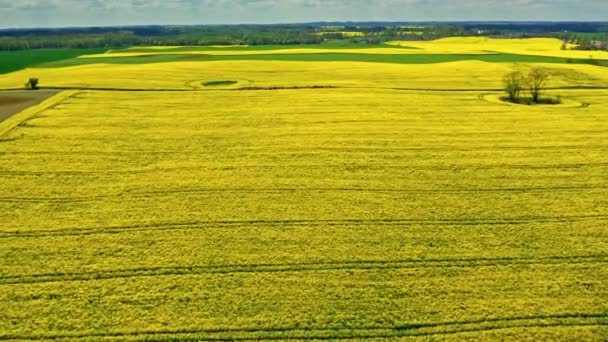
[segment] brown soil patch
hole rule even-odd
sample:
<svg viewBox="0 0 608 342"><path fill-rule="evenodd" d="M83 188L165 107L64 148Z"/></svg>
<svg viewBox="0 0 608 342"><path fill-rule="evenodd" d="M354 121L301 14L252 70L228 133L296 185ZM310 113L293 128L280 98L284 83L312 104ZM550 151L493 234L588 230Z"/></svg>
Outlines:
<svg viewBox="0 0 608 342"><path fill-rule="evenodd" d="M28 91L22 90L24 91L0 91L0 122L1 122L13 115L29 107L37 104L58 93L56 90L46 90Z"/></svg>

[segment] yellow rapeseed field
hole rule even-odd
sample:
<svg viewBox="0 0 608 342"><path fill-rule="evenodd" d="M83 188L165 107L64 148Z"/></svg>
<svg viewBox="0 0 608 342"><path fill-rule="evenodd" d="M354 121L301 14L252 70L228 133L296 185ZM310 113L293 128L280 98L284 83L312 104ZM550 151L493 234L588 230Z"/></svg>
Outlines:
<svg viewBox="0 0 608 342"><path fill-rule="evenodd" d="M83 66L52 69L26 69L0 78L0 88L15 88L34 73L44 86L69 89L0 123L0 340L99 340L378 339L395 340L600 340L608 335L608 69L587 65L538 64L553 74L547 94L564 98L564 105L546 106L509 105L499 101L502 74L525 65L460 62L425 65L330 62L225 61ZM203 82L234 79L238 83L218 88L204 87Z"/></svg>
<svg viewBox="0 0 608 342"><path fill-rule="evenodd" d="M340 34L345 37L361 37L365 36L365 32L351 31L325 31L323 32L317 32L316 35L324 36L325 35Z"/></svg>
<svg viewBox="0 0 608 342"><path fill-rule="evenodd" d="M432 64L403 64L344 62L296 62L274 61L224 61L194 62L182 61L178 62L141 64L93 64L62 68L30 68L3 76L0 80L0 89L22 89L24 81L32 77L39 77L42 87L133 89L158 90L182 90L205 89L204 82L219 80L234 80L239 82L231 88L249 87L327 85L355 87L450 90L483 89L492 90L501 88L503 75L513 69L530 69L533 65L513 63L493 63L478 61L466 61ZM549 82L550 87L608 87L608 68L581 64L535 64L534 66L546 69L552 76Z"/></svg>
<svg viewBox="0 0 608 342"><path fill-rule="evenodd" d="M184 48L179 51L170 50L176 47L138 47L134 51L124 50L113 51L109 54L102 54L84 55L79 58L134 57L138 56L161 55L214 55L218 56L229 55L258 55L279 54L283 55L296 54L328 53L384 54L409 55L432 54L459 54L478 55L500 53L524 55L556 57L578 59L597 59L608 60L608 51L591 51L573 50L577 45L565 44L565 51L563 41L553 38L535 38L505 39L482 37L452 37L428 41L397 41L389 42L387 47L379 48L358 48L354 49L342 48L300 48L257 50L253 49L247 50L218 50L216 45L213 49L207 49L200 47L190 49ZM351 36L357 36L357 32L336 32ZM397 46L409 47L412 49L391 48L390 45Z"/></svg>
<svg viewBox="0 0 608 342"><path fill-rule="evenodd" d="M553 38L537 38L505 39L482 37L452 37L429 41L396 41L388 44L412 47L414 47L420 50L411 50L420 53L478 53L497 52L515 54L559 57L585 59L589 58L602 59L608 59L608 52L604 51L593 51L571 50L576 46L572 44L566 44L566 50L561 49L564 44L561 40Z"/></svg>

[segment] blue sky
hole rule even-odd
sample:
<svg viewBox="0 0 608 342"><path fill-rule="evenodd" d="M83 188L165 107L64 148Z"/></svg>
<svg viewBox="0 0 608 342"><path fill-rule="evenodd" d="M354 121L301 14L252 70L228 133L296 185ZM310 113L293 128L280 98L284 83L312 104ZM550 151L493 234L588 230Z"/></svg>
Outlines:
<svg viewBox="0 0 608 342"><path fill-rule="evenodd" d="M475 20L573 20L581 21L608 20L608 0L337 0L0 0L0 28L26 27L100 26L113 25L170 24L226 24L249 23L277 23L327 21L452 21Z"/></svg>

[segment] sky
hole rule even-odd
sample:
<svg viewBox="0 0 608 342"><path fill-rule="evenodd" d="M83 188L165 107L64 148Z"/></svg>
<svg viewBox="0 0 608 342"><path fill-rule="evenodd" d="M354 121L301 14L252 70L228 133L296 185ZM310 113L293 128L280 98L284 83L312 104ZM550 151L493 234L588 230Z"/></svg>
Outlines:
<svg viewBox="0 0 608 342"><path fill-rule="evenodd" d="M0 28L144 25L153 24L185 25L198 24L241 24L294 23L328 21L494 21L498 20L523 21L608 21L608 0L0 0Z"/></svg>

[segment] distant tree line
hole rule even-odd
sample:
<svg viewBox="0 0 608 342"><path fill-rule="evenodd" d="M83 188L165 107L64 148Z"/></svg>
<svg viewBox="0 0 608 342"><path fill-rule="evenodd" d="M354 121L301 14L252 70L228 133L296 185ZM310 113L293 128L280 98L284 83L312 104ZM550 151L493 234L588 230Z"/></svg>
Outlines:
<svg viewBox="0 0 608 342"><path fill-rule="evenodd" d="M236 25L214 26L153 26L102 28L29 29L0 30L0 51L7 51L56 48L107 48L131 46L166 46L185 45L189 46L206 45L286 45L317 44L334 41L341 44L379 44L393 40L426 40L449 36L470 35L477 34L473 29L468 31L456 26L443 25L435 26L417 26L413 30L397 25L386 25L370 23L356 26L352 25L323 26L319 24L299 25ZM362 36L354 36L343 33L346 32L361 32Z"/></svg>
<svg viewBox="0 0 608 342"><path fill-rule="evenodd" d="M324 37L314 34L314 30L305 28L260 27L235 26L231 27L174 27L154 28L58 29L6 30L0 30L0 51L58 48L94 48L134 46L193 45L261 45L310 44L317 44L323 41Z"/></svg>
<svg viewBox="0 0 608 342"><path fill-rule="evenodd" d="M47 35L37 35L13 37L0 36L0 50L6 51L57 48L93 48L135 46L164 46L185 45L189 46L198 45L275 45L298 44L318 44L324 41L323 37L306 34L286 34L282 33L270 34L247 34L235 36L228 36L216 35L212 36L198 35L152 36L139 36L131 32L109 32L111 33Z"/></svg>
<svg viewBox="0 0 608 342"><path fill-rule="evenodd" d="M58 48L108 48L132 46L195 45L284 45L317 44L325 42L333 42L341 44L379 44L394 40L427 40L453 36L469 36L520 37L547 36L557 37L569 42L578 42L582 49L602 48L601 42L603 37L608 41L608 25L599 23L412 23L370 23L323 23L272 25L226 25L204 26L150 26L71 28L53 29L10 29L0 30L0 51ZM567 29L582 30L576 33ZM362 33L358 35L347 34L353 32Z"/></svg>

